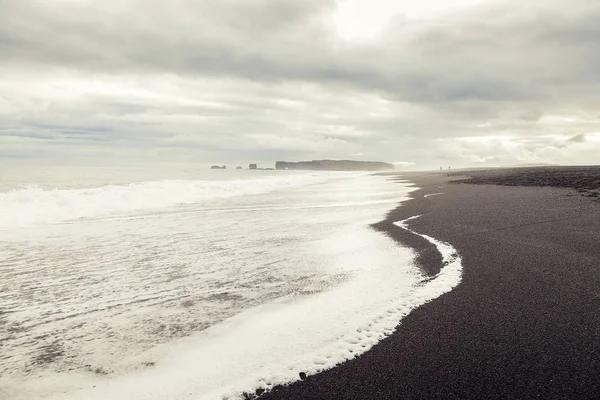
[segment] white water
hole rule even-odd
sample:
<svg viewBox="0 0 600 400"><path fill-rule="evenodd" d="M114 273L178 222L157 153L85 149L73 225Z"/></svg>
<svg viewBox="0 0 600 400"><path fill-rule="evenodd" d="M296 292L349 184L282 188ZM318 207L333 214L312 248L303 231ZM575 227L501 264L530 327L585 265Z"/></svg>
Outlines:
<svg viewBox="0 0 600 400"><path fill-rule="evenodd" d="M299 372L314 373L362 353L394 329L400 319L416 307L453 288L460 279L460 259L447 244L434 242L445 256L446 266L436 278L428 282L412 264L413 253L367 226L378 221L413 189L382 177L337 175L304 176L304 185L282 183L271 193L205 199L184 204L179 199L170 206L142 208L133 213L119 212L57 224L34 224L0 232L0 324L6 328L0 365L0 398L21 399L51 398L56 399L219 399L298 378Z"/></svg>
<svg viewBox="0 0 600 400"><path fill-rule="evenodd" d="M263 176L259 176L224 181L216 180L165 180L140 182L118 185L108 185L97 187L73 189L44 189L37 186L29 186L0 193L0 229L9 229L39 224L72 220L84 217L92 217L152 210L183 204L190 204L205 200L227 198L231 197L264 193L324 181L328 176L324 174L312 174L292 175L286 174Z"/></svg>

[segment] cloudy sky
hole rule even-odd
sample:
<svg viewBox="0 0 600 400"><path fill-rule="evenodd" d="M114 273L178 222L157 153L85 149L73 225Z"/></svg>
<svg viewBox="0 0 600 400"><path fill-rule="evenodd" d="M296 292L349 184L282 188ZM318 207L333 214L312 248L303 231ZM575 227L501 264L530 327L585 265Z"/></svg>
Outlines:
<svg viewBox="0 0 600 400"><path fill-rule="evenodd" d="M412 168L515 165L535 163L600 164L600 2L596 0L388 0L0 0L0 160L5 163L96 164L163 162L237 163L326 158L391 161Z"/></svg>

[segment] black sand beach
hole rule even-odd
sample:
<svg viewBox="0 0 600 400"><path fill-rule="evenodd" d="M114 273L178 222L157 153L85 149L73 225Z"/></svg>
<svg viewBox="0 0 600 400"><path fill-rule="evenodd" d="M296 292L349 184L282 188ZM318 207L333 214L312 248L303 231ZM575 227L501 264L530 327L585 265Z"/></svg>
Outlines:
<svg viewBox="0 0 600 400"><path fill-rule="evenodd" d="M412 230L451 243L462 255L464 272L462 283L451 292L417 309L401 322L396 332L363 355L333 369L262 395L265 399L600 399L600 203L593 194L600 188L600 167L578 170L561 168L525 169L487 172L469 171L454 174L424 173L404 174L402 178L415 183L420 189L412 194L414 198L391 212L386 220L374 226L405 245L409 245L420 251L418 262L425 272L433 275L440 269L441 257L431 245L395 227L392 223L419 214L423 216L409 223ZM472 178L474 184L450 183L458 178ZM444 193L424 198L425 194Z"/></svg>

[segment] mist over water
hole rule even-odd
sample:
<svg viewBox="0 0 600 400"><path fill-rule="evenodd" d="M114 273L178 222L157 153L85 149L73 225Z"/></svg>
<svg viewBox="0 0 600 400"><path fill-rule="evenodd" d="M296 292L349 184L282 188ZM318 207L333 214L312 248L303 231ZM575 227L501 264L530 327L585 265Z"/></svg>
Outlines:
<svg viewBox="0 0 600 400"><path fill-rule="evenodd" d="M389 305L410 294L423 278L412 264L412 252L369 228L411 190L384 177L361 174L312 173L251 175L245 170L221 180L213 179L220 171L210 171L212 179L170 179L85 187L85 182L73 182L65 188L11 189L0 194L4 208L15 207L0 218L0 300L3 352L0 364L0 384L12 398L100 398L110 392L112 398L137 398L149 385L147 373L173 374L170 362L184 359L191 349L201 352L192 360L185 361L189 372L171 376L172 385L162 384L160 396L170 396L186 385L182 378L203 382L190 390L209 393L253 387L261 376L278 376L283 360L289 365L288 374L319 369L348 358L352 352L374 344L383 332L396 324L399 317L388 313L387 324L375 323L362 347L353 339L339 344L341 337L373 321ZM92 388L100 384L116 385L94 392ZM266 328L272 339L263 344ZM223 347L218 357L209 350ZM239 362L251 353L250 364ZM19 215L18 223L6 217ZM53 218L42 218L47 211Z"/></svg>

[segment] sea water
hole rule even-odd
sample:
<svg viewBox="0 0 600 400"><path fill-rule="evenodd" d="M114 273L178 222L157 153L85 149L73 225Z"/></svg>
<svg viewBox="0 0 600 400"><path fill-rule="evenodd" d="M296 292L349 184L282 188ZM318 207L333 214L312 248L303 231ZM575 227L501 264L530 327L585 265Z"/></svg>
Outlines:
<svg viewBox="0 0 600 400"><path fill-rule="evenodd" d="M413 263L414 253L371 228L414 189L383 176L359 173L260 171L91 169L71 170L36 169L3 171L0 187L0 397L14 399L54 398L59 399L223 399L297 379L301 373L315 373L361 354L394 329L400 319L417 306L450 289L454 283L440 282L434 289Z"/></svg>

